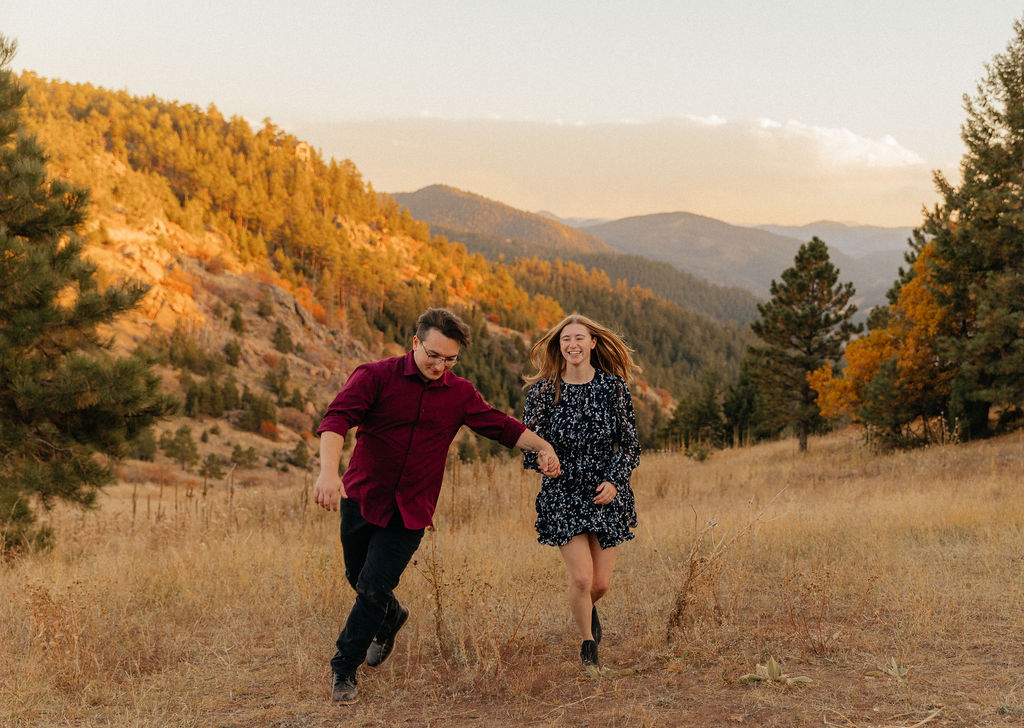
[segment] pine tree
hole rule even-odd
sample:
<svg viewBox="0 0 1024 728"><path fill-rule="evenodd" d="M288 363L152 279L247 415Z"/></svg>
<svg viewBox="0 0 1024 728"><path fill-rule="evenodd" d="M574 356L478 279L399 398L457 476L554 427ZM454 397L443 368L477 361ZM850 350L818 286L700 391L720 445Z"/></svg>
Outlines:
<svg viewBox="0 0 1024 728"><path fill-rule="evenodd" d="M278 321L272 336L272 342L275 348L279 351L286 354L291 353L295 350L295 345L291 336L290 331L284 322Z"/></svg>
<svg viewBox="0 0 1024 728"><path fill-rule="evenodd" d="M76 231L86 216L88 192L63 181L46 179L46 155L35 139L25 134L19 112L25 93L8 68L17 44L0 35L0 452L0 553L49 544L53 536L48 529L35 526L34 507L50 508L59 498L86 506L93 504L98 489L114 480L114 460L128 454L130 444L173 405L159 390L159 380L139 358L114 358L96 330L136 304L146 290L132 281L99 290L94 267L82 257L83 244Z"/></svg>
<svg viewBox="0 0 1024 728"><path fill-rule="evenodd" d="M751 326L764 345L750 347L751 369L757 388L763 399L764 411L770 423L776 426L795 425L798 429L800 452L806 451L809 431L821 420L814 393L806 376L829 362L837 362L852 334L859 332L862 326L851 321L857 309L850 301L854 294L852 283L838 284L839 271L831 264L826 244L816 237L798 249L794 266L781 273L781 283L773 280L770 287L771 299L758 307L761 318Z"/></svg>
<svg viewBox="0 0 1024 728"><path fill-rule="evenodd" d="M199 461L199 452L190 429L187 425L182 425L172 434L166 431L161 437L159 443L166 456L179 462L180 466L185 469Z"/></svg>
<svg viewBox="0 0 1024 728"><path fill-rule="evenodd" d="M659 434L663 438L673 443L678 443L688 450L695 445L701 445L709 448L725 446L728 434L720 400L721 396L718 379L714 374L708 374L704 378L698 391L687 394L681 397L670 419Z"/></svg>
<svg viewBox="0 0 1024 728"><path fill-rule="evenodd" d="M938 171L934 178L942 199L925 218L922 231L934 238L936 255L933 267L938 302L949 309L956 325L953 333L939 340L939 349L956 372L951 384L948 418L962 438L986 436L990 431L990 412L997 407L1006 415L1021 417L1024 397L1024 192L1024 21L1014 23L1015 35L1004 53L994 57L974 97L964 95L967 117L960 132L967 149L960 166L962 182L954 187Z"/></svg>
<svg viewBox="0 0 1024 728"><path fill-rule="evenodd" d="M216 455L210 452L202 462L202 463L197 473L203 477L203 484L204 494L208 486L208 481L212 479L216 480L224 477L225 474L222 460Z"/></svg>

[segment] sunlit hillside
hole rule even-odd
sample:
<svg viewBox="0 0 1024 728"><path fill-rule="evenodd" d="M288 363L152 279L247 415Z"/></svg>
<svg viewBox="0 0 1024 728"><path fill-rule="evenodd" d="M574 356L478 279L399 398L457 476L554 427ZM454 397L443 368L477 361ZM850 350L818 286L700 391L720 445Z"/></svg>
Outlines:
<svg viewBox="0 0 1024 728"><path fill-rule="evenodd" d="M196 481L222 467L310 468L316 444L311 435L325 406L357 363L406 350L417 315L430 305L449 306L461 312L473 328L475 342L459 363L459 373L474 382L491 404L514 413L522 410L522 378L531 341L570 310L581 310L624 332L644 369L635 391L640 434L649 445L676 398L695 386L703 371L713 370L728 378L735 373L747 339L738 325L715 322L641 288L623 289L602 272L575 265L547 272L490 261L430 232L392 199L377 193L350 161L324 160L316 150L267 121L257 130L238 117L226 118L213 106L205 109L83 85L49 81L27 72L20 77L30 93L22 115L49 153L51 174L90 188L93 209L85 228L89 258L99 266L101 283L132 277L151 287L137 310L117 321L112 332L120 353L138 351L158 368L167 390L181 400L182 410L132 453L135 460L158 464L173 472L163 480ZM460 443L459 454L470 458L493 451L493 443L470 437Z"/></svg>

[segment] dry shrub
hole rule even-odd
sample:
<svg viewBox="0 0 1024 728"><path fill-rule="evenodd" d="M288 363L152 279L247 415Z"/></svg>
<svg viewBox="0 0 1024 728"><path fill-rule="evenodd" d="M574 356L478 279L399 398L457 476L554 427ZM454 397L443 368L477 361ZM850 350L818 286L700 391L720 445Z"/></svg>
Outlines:
<svg viewBox="0 0 1024 728"><path fill-rule="evenodd" d="M34 643L41 651L45 663L60 679L76 684L80 683L83 677L83 644L84 626L81 616L82 608L80 582L76 581L65 588L64 592L54 596L48 588L41 583L33 582L24 585L25 607L34 627L32 638Z"/></svg>
<svg viewBox="0 0 1024 728"><path fill-rule="evenodd" d="M273 422L266 420L260 422L258 429L258 434L265 438L276 442L279 438L277 426Z"/></svg>
<svg viewBox="0 0 1024 728"><path fill-rule="evenodd" d="M221 257L217 256L218 257L211 257L204 262L205 268L208 272L214 275L221 275L225 270L225 263Z"/></svg>
<svg viewBox="0 0 1024 728"><path fill-rule="evenodd" d="M700 622L709 622L720 625L724 617L720 594L721 588L720 580L723 569L725 549L720 545L713 542L713 530L718 522L710 522L696 536L684 562L681 566L681 577L673 601L673 606L666 623L666 642L671 642L679 631L688 629ZM712 538L710 549L705 549L705 540L710 534Z"/></svg>
<svg viewBox="0 0 1024 728"><path fill-rule="evenodd" d="M452 588L446 575L446 569L437 557L435 540L431 539L426 552L417 561L417 567L422 561L421 571L431 593L431 606L433 615L434 637L441 656L448 667L458 664L465 664L465 655L462 651L449 626L445 608L452 600L450 596Z"/></svg>
<svg viewBox="0 0 1024 728"><path fill-rule="evenodd" d="M294 407L287 406L278 408L278 422L299 433L311 430L313 423L313 417Z"/></svg>
<svg viewBox="0 0 1024 728"><path fill-rule="evenodd" d="M729 607L723 606L723 576L729 568L728 557L730 550L742 539L747 538L768 509L783 492L785 488L770 499L764 508L734 534L714 538L718 520L710 520L695 536L680 569L679 583L673 599L673 605L666 624L666 641L670 643L677 634L700 623L720 626L726 618L734 612L736 600ZM734 593L739 591L746 579L740 579L733 588ZM656 495L661 488L662 480L656 480Z"/></svg>
<svg viewBox="0 0 1024 728"><path fill-rule="evenodd" d="M150 463L140 463L137 465L133 466L134 474L132 479L136 482L146 482L165 487L172 487L178 483L178 478L177 471L168 465L164 464Z"/></svg>
<svg viewBox="0 0 1024 728"><path fill-rule="evenodd" d="M821 566L790 574L783 579L782 590L786 619L803 650L814 655L825 655L833 653L848 641L854 624L859 617L878 578L874 575L869 575L863 590L856 602L850 605L840 592L841 581L848 579L849 575L840 576L836 568L830 561Z"/></svg>

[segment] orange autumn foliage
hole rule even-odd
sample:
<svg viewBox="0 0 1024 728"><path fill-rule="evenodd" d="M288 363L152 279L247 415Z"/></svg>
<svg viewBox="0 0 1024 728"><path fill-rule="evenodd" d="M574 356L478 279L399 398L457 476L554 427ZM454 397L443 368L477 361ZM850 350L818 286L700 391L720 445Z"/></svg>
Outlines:
<svg viewBox="0 0 1024 728"><path fill-rule="evenodd" d="M935 346L937 338L948 334L952 327L948 311L939 306L932 292L933 284L929 262L936 256L930 242L922 251L912 267L916 275L901 287L896 303L890 306L888 324L850 343L844 354L846 368L838 375L829 364L807 375L811 387L818 392L818 403L823 415L833 417L849 414L856 419L858 410L863 402L864 391L884 363L895 358L900 400L909 403L922 403L947 393L951 373L942 367Z"/></svg>

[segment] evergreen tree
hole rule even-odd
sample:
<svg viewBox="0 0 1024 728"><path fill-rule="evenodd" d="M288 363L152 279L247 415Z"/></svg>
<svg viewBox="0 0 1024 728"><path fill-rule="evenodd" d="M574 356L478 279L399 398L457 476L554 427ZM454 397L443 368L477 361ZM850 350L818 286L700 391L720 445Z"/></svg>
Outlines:
<svg viewBox="0 0 1024 728"><path fill-rule="evenodd" d="M247 468L251 468L255 466L258 458L255 448L251 446L244 450L240 445L235 444L230 458L231 462L240 467Z"/></svg>
<svg viewBox="0 0 1024 728"><path fill-rule="evenodd" d="M264 289L261 294L257 302L257 314L262 318L268 318L273 312L273 305L270 299L270 295L268 290Z"/></svg>
<svg viewBox="0 0 1024 728"><path fill-rule="evenodd" d="M173 402L159 392L159 380L140 358L114 358L96 330L136 304L146 289L130 281L99 290L94 267L82 257L83 242L76 233L87 213L87 191L46 175L46 155L35 139L25 134L20 114L24 92L8 69L17 44L0 34L0 452L0 552L10 552L32 545L45 545L53 539L49 530L34 526L33 504L49 509L58 498L86 506L94 504L97 490L114 480L114 460L128 454L130 445L159 417L169 413Z"/></svg>
<svg viewBox="0 0 1024 728"><path fill-rule="evenodd" d="M241 344L237 337L229 341L224 345L223 350L227 363L233 367L237 367L239 363L241 354Z"/></svg>
<svg viewBox="0 0 1024 728"><path fill-rule="evenodd" d="M272 336L272 342L275 348L279 351L286 354L291 353L295 350L295 346L289 330L286 324L282 321L278 321Z"/></svg>
<svg viewBox="0 0 1024 728"><path fill-rule="evenodd" d="M936 255L933 263L936 299L951 312L955 325L953 333L939 340L939 349L956 373L950 385L948 420L962 438L985 436L990 432L989 415L996 406L1006 415L1019 417L1024 401L1024 220L1021 210L1024 175L1024 21L1014 23L1015 35L1005 52L992 59L974 97L964 95L967 116L960 133L967 150L960 164L962 182L954 187L937 171L934 178L942 199L925 218L922 230L934 238Z"/></svg>
<svg viewBox="0 0 1024 728"><path fill-rule="evenodd" d="M203 485L204 493L208 486L208 479L218 479L223 478L225 474L222 461L217 455L210 452L202 462L197 473L202 476L204 480Z"/></svg>
<svg viewBox="0 0 1024 728"><path fill-rule="evenodd" d="M156 439L151 428L145 428L130 444L129 457L140 460L153 462L157 451L157 444Z"/></svg>
<svg viewBox="0 0 1024 728"><path fill-rule="evenodd" d="M821 420L814 393L807 380L807 375L830 362L838 362L851 335L860 331L863 326L850 322L857 309L850 301L854 294L853 284L838 284L839 271L830 261L826 244L815 236L798 250L794 266L781 273L781 283L773 280L770 287L771 299L758 307L761 318L750 327L764 344L750 347L751 369L769 423L776 426L797 426L800 452L806 451L808 434Z"/></svg>
<svg viewBox="0 0 1024 728"><path fill-rule="evenodd" d="M725 422L725 428L730 434L734 445L742 446L765 439L777 433L767 424L764 408L764 397L758 392L753 371L754 359L748 355L741 361L739 377L727 387L723 397L722 412Z"/></svg>
<svg viewBox="0 0 1024 728"><path fill-rule="evenodd" d="M713 373L705 376L697 392L683 396L676 407L671 418L660 433L663 438L673 444L678 444L688 450L696 444L709 448L725 446L728 434L721 404L718 379Z"/></svg>
<svg viewBox="0 0 1024 728"><path fill-rule="evenodd" d="M199 461L198 447L193 439L190 428L186 425L182 425L172 434L166 431L161 437L159 443L166 456L178 461L184 470Z"/></svg>
<svg viewBox="0 0 1024 728"><path fill-rule="evenodd" d="M308 469L311 459L308 446L303 440L299 440L287 458L287 462L303 470Z"/></svg>
<svg viewBox="0 0 1024 728"><path fill-rule="evenodd" d="M233 311L229 326L236 333L245 333L245 324L242 311L241 303L237 302L232 302L231 307Z"/></svg>

